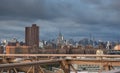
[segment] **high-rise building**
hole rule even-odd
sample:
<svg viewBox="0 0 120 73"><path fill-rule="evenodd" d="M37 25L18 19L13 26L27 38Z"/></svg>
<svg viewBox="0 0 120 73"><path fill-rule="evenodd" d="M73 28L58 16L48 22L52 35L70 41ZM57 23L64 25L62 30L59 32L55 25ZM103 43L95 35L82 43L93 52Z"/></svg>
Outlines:
<svg viewBox="0 0 120 73"><path fill-rule="evenodd" d="M64 38L62 34L61 33L60 31L59 34L57 38L57 44L58 44L62 45L64 42Z"/></svg>
<svg viewBox="0 0 120 73"><path fill-rule="evenodd" d="M35 25L37 24L32 24L32 27L25 27L25 42L27 46L34 46L39 47L39 26Z"/></svg>

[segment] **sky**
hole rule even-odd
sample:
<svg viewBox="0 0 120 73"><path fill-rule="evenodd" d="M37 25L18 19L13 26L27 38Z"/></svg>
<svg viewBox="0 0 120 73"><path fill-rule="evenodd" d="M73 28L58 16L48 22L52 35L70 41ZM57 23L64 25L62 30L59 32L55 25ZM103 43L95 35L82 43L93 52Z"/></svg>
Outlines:
<svg viewBox="0 0 120 73"><path fill-rule="evenodd" d="M37 24L40 28L40 39L43 40L55 39L57 36L59 32L61 32L65 39L70 39L79 40L85 38L89 38L90 33L91 35L91 36L95 38L96 40L100 40L111 41L120 40L120 16L120 0L0 0L0 39L11 39L14 37L18 38L16 39L24 40L25 38L25 28L26 26L30 26L33 24Z"/></svg>

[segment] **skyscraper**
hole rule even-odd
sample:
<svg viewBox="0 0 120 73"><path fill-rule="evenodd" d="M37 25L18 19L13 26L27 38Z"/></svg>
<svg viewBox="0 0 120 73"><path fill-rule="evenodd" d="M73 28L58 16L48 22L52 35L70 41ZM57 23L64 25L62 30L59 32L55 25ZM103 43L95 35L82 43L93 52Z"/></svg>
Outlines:
<svg viewBox="0 0 120 73"><path fill-rule="evenodd" d="M32 24L32 27L25 27L25 42L27 46L34 46L39 47L39 26L35 25L37 24Z"/></svg>
<svg viewBox="0 0 120 73"><path fill-rule="evenodd" d="M57 38L57 44L58 44L62 45L64 42L64 38L61 33L60 31L59 34Z"/></svg>

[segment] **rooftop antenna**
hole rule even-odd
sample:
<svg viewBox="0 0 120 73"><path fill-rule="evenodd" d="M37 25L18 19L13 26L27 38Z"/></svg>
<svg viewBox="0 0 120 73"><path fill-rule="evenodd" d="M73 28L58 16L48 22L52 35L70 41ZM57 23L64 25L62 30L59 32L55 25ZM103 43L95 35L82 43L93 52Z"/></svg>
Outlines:
<svg viewBox="0 0 120 73"><path fill-rule="evenodd" d="M91 37L92 39L92 34L90 32L89 37L89 39L92 40Z"/></svg>
<svg viewBox="0 0 120 73"><path fill-rule="evenodd" d="M93 46L95 46L95 37L93 35Z"/></svg>

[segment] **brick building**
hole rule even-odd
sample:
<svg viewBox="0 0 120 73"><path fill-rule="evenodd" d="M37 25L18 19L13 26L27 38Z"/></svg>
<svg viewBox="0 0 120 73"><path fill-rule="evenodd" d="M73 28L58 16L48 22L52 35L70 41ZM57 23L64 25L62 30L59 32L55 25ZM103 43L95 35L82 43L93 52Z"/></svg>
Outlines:
<svg viewBox="0 0 120 73"><path fill-rule="evenodd" d="M30 52L30 48L32 47L23 45L22 46L18 43L15 44L17 45L7 45L6 48L6 54L29 54Z"/></svg>
<svg viewBox="0 0 120 73"><path fill-rule="evenodd" d="M25 27L25 42L27 46L34 46L39 47L39 26L35 25L37 24L32 24L32 27Z"/></svg>

